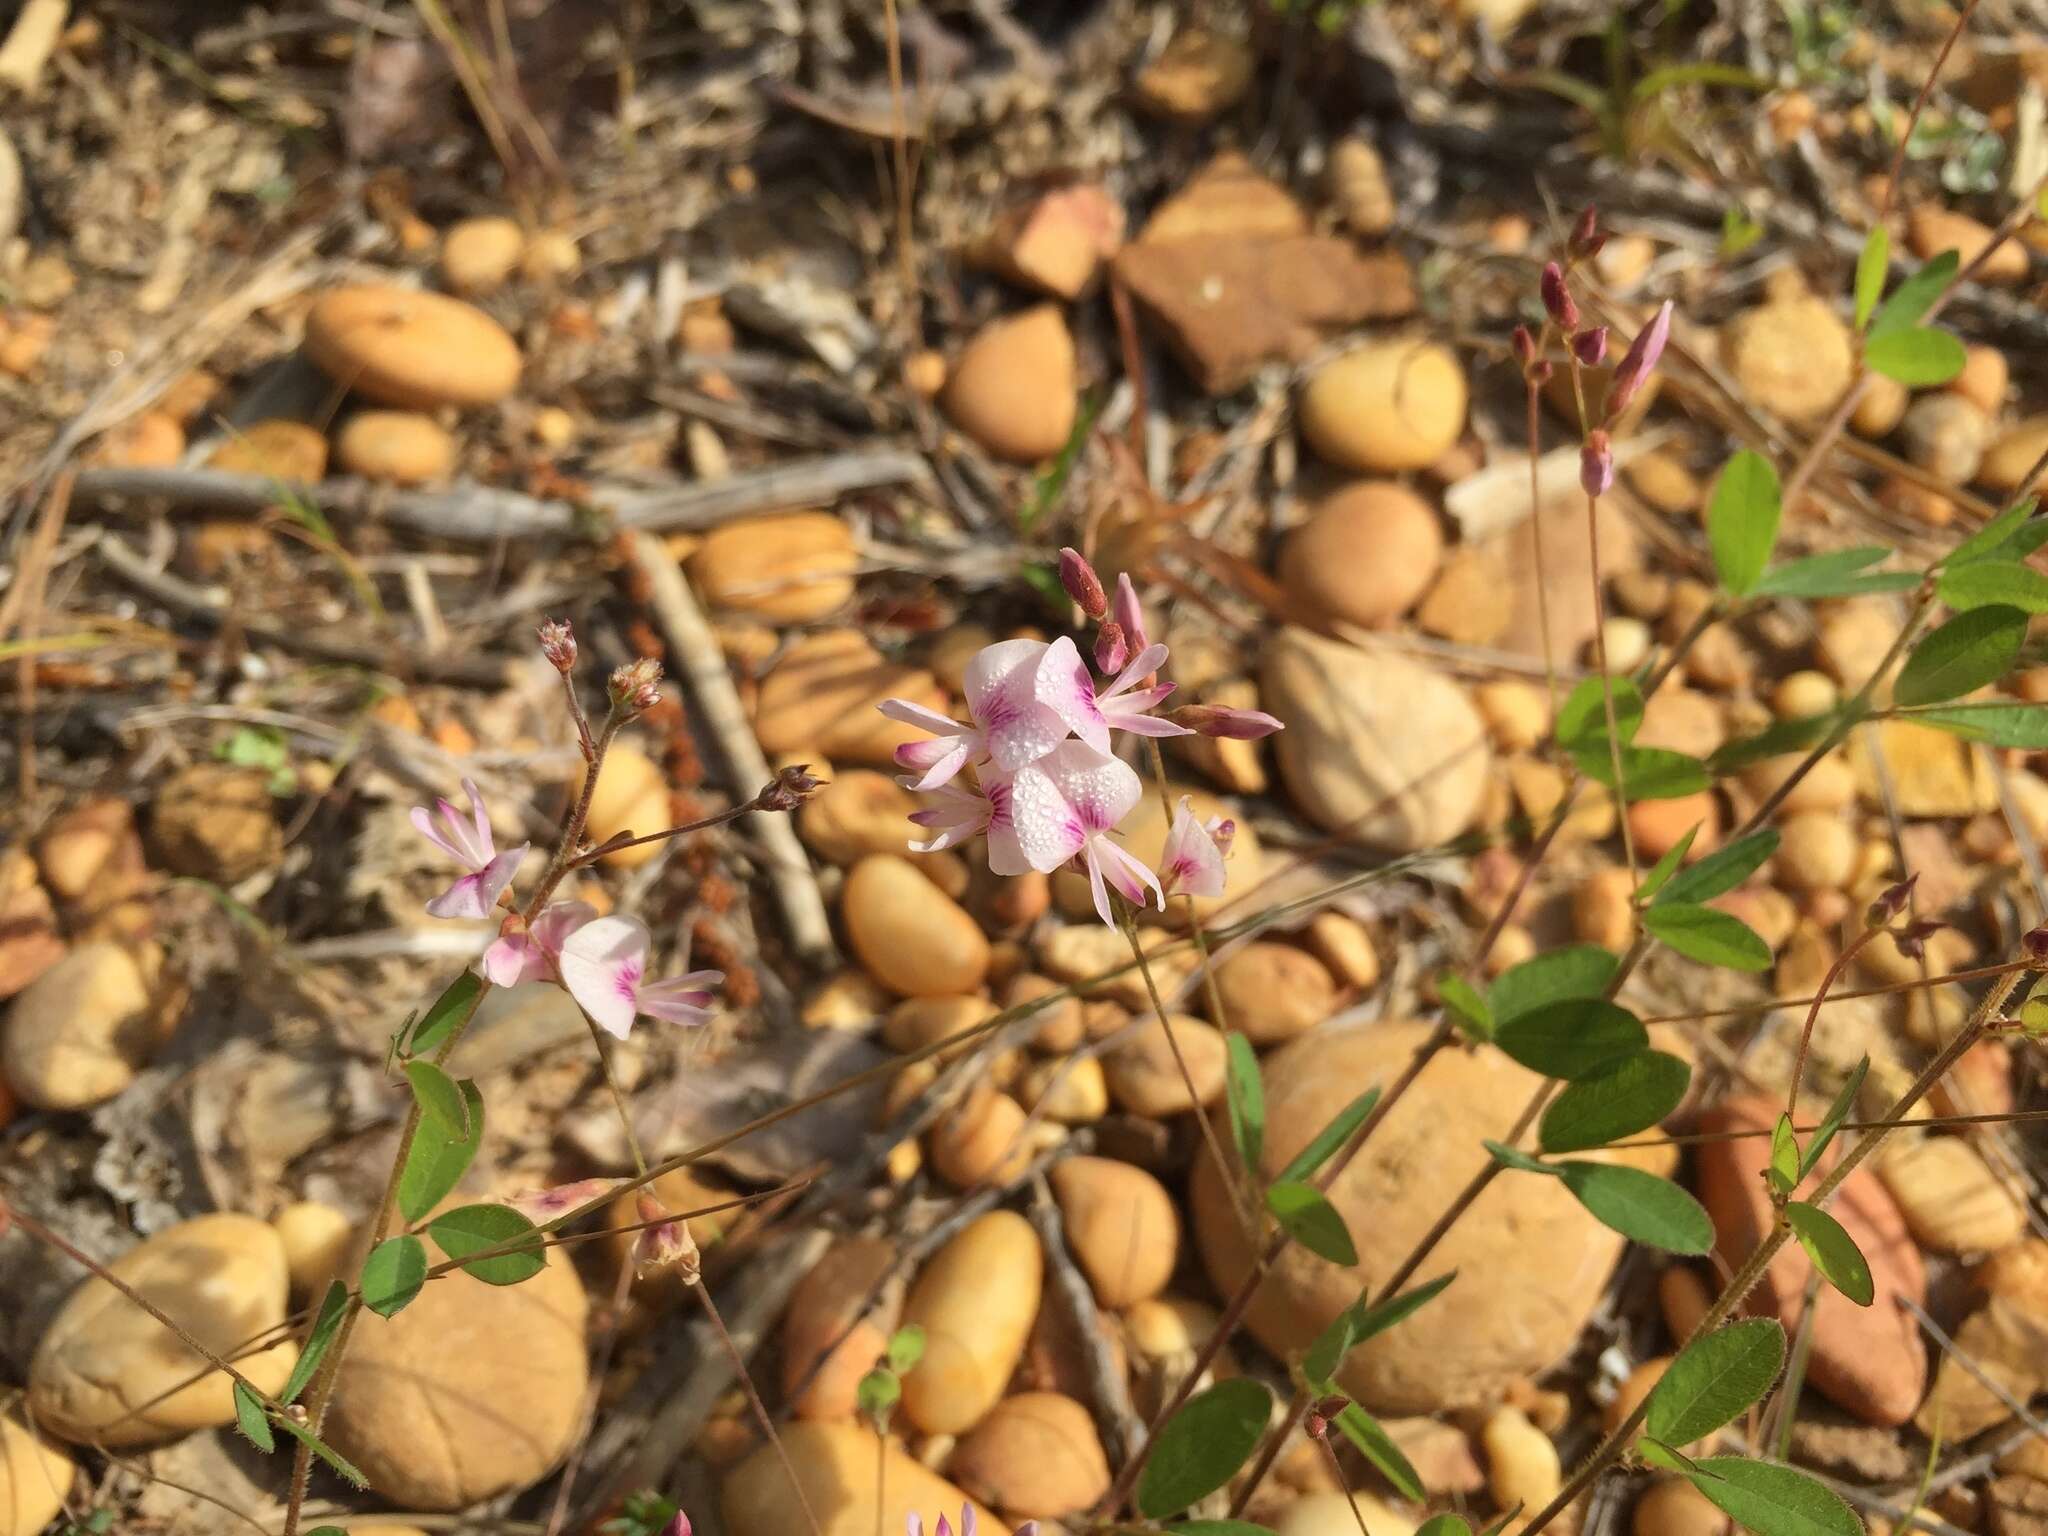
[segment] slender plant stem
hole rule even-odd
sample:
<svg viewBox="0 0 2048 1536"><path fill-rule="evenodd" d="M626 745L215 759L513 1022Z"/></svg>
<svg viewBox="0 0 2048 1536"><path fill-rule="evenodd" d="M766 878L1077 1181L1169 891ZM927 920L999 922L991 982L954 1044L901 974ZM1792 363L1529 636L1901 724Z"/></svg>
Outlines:
<svg viewBox="0 0 2048 1536"><path fill-rule="evenodd" d="M1540 388L1533 379L1525 379L1526 415L1526 434L1530 481L1530 511L1537 576L1536 587L1538 617L1551 719L1555 720L1559 706L1558 682L1550 620L1540 472Z"/></svg>
<svg viewBox="0 0 2048 1536"><path fill-rule="evenodd" d="M699 1276L694 1286L732 1367L741 1385L758 1424L772 1445L801 1508L812 1536L822 1536L819 1523L794 1464L752 1380L745 1358L730 1335L708 1287Z"/></svg>
<svg viewBox="0 0 2048 1536"><path fill-rule="evenodd" d="M1795 1112L1811 1038L1821 1006L1834 981L1838 979L1855 955L1885 929L1865 927L1840 952L1825 971L1805 1019L1796 1053L1787 1093L1786 1114L1788 1118Z"/></svg>
<svg viewBox="0 0 2048 1536"><path fill-rule="evenodd" d="M1893 204L1911 137L1950 54L1969 22L1978 4L1978 0L1966 0L1957 17L1916 97L1900 136L1888 173L1879 210L1880 220L1888 215Z"/></svg>

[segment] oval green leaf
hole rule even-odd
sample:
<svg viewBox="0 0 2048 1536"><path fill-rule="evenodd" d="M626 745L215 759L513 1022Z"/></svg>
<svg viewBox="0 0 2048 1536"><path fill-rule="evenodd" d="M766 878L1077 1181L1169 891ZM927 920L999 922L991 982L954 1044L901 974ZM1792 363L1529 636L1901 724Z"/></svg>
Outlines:
<svg viewBox="0 0 2048 1536"><path fill-rule="evenodd" d="M2027 635L2028 615L2020 610L2000 605L1978 608L1956 615L1918 643L1898 677L1893 690L1895 704L1907 706L1945 702L1997 681L2012 669Z"/></svg>
<svg viewBox="0 0 2048 1536"><path fill-rule="evenodd" d="M1838 1496L1804 1474L1781 1465L1734 1456L1719 1456L1701 1459L1691 1480L1701 1493L1743 1527L1762 1536L1863 1536L1863 1522Z"/></svg>
<svg viewBox="0 0 2048 1536"><path fill-rule="evenodd" d="M1953 334L1933 328L1916 327L1891 331L1870 338L1865 349L1865 362L1870 369L1909 387L1926 387L1948 382L1961 373L1967 360L1964 346Z"/></svg>
<svg viewBox="0 0 2048 1536"><path fill-rule="evenodd" d="M1466 1520L1456 1514L1440 1514L1426 1520L1416 1529L1415 1536L1472 1536L1472 1529Z"/></svg>
<svg viewBox="0 0 2048 1536"><path fill-rule="evenodd" d="M1703 823L1695 823L1650 869L1635 892L1635 899L1638 904L1650 903L1663 890L1689 853Z"/></svg>
<svg viewBox="0 0 2048 1536"><path fill-rule="evenodd" d="M1852 1110L1870 1066L1870 1058L1866 1055L1860 1059L1845 1081L1814 1133L1798 1164L1797 1177L1802 1178L1816 1166Z"/></svg>
<svg viewBox="0 0 2048 1536"><path fill-rule="evenodd" d="M1742 838L1710 853L1675 875L1664 889L1662 899L1667 902L1702 903L1736 888L1774 854L1780 842L1780 835L1775 829L1765 829ZM1824 731L1812 737L1816 742Z"/></svg>
<svg viewBox="0 0 2048 1536"><path fill-rule="evenodd" d="M1902 281L1874 315L1869 332L1874 337L1889 331L1915 327L1940 295L1954 279L1960 267L1959 253L1947 250L1931 259Z"/></svg>
<svg viewBox="0 0 2048 1536"><path fill-rule="evenodd" d="M426 1120L434 1123L443 1135L459 1139L466 1138L469 1132L469 1118L467 1100L455 1080L441 1068L429 1060L413 1059L405 1062L404 1071L413 1095Z"/></svg>
<svg viewBox="0 0 2048 1536"><path fill-rule="evenodd" d="M1751 595L1813 599L1905 590L1919 584L1921 573L1910 571L1872 571L1868 569L1893 553L1883 546L1863 546L1789 561L1768 571L1757 583Z"/></svg>
<svg viewBox="0 0 2048 1536"><path fill-rule="evenodd" d="M1513 1060L1545 1076L1574 1081L1599 1074L1648 1045L1647 1033L1638 1019L1626 1009L1600 998L1574 998L1542 1006L1502 1023L1496 1042Z"/></svg>
<svg viewBox="0 0 2048 1536"><path fill-rule="evenodd" d="M1680 902L1654 904L1641 915L1645 929L1676 952L1703 964L1745 972L1768 970L1773 958L1768 944L1736 916L1702 905Z"/></svg>
<svg viewBox="0 0 2048 1536"><path fill-rule="evenodd" d="M1373 1416L1354 1402L1346 1405L1335 1421L1340 1430L1402 1495L1419 1503L1426 1495L1419 1476L1405 1455Z"/></svg>
<svg viewBox="0 0 2048 1536"><path fill-rule="evenodd" d="M428 1265L424 1246L417 1237L407 1234L384 1240L372 1249L365 1261L358 1281L364 1306L388 1319L404 1308L418 1293L424 1282Z"/></svg>
<svg viewBox="0 0 2048 1536"><path fill-rule="evenodd" d="M1365 1121L1379 1101L1380 1089L1375 1085L1369 1087L1348 1104L1279 1172L1276 1182L1291 1182L1307 1179L1323 1166L1352 1136Z"/></svg>
<svg viewBox="0 0 2048 1536"><path fill-rule="evenodd" d="M338 1280L331 1280L292 1373L279 1397L280 1401L288 1404L294 1401L310 1382L332 1342L348 1310L348 1288Z"/></svg>
<svg viewBox="0 0 2048 1536"><path fill-rule="evenodd" d="M1251 1455L1267 1427L1273 1402L1267 1388L1251 1378L1239 1377L1220 1382L1190 1399L1162 1428L1139 1480L1135 1498L1140 1513L1158 1520L1193 1505L1228 1482Z"/></svg>
<svg viewBox="0 0 2048 1536"><path fill-rule="evenodd" d="M1577 944L1542 953L1516 965L1496 979L1489 990L1490 1008L1498 1026L1545 1005L1572 999L1599 998L1612 978L1617 962L1615 954L1597 945Z"/></svg>
<svg viewBox="0 0 2048 1536"><path fill-rule="evenodd" d="M412 1055L423 1055L437 1049L460 1019L466 1018L480 1001L485 983L475 972L465 970L453 980L412 1029L404 1042L405 1053Z"/></svg>
<svg viewBox="0 0 2048 1536"><path fill-rule="evenodd" d="M1889 241L1887 229L1881 224L1872 227L1859 255L1854 279L1855 325L1860 332L1867 325L1881 297L1889 260Z"/></svg>
<svg viewBox="0 0 2048 1536"><path fill-rule="evenodd" d="M1628 746L1618 753L1624 797L1628 801L1681 798L1708 789L1712 782L1705 765L1698 759L1670 749ZM1612 789L1615 785L1615 755L1602 743L1577 749L1572 756L1583 774Z"/></svg>
<svg viewBox="0 0 2048 1536"><path fill-rule="evenodd" d="M1808 1202L1793 1202L1785 1208L1793 1233L1824 1278L1858 1306L1871 1306L1874 1300L1874 1280L1863 1254L1841 1224L1823 1209Z"/></svg>
<svg viewBox="0 0 2048 1536"><path fill-rule="evenodd" d="M1265 1198L1267 1207L1290 1237L1318 1255L1334 1263L1348 1266L1357 1263L1357 1251L1343 1219L1328 1199L1310 1183L1295 1181L1281 1181L1269 1186Z"/></svg>
<svg viewBox="0 0 2048 1536"><path fill-rule="evenodd" d="M1706 1211L1692 1195L1673 1182L1631 1167L1573 1160L1556 1166L1566 1185L1593 1216L1607 1226L1634 1241L1676 1253L1700 1256L1713 1247L1714 1231Z"/></svg>
<svg viewBox="0 0 2048 1536"><path fill-rule="evenodd" d="M1945 568L1937 583L1937 596L1955 610L1964 611L1989 606L2011 606L2032 615L2048 614L2048 577L2018 561L1987 559Z"/></svg>
<svg viewBox="0 0 2048 1536"><path fill-rule="evenodd" d="M1761 454L1745 449L1732 456L1717 479L1707 514L1708 535L1716 570L1724 587L1736 597L1748 595L1763 574L1777 536L1781 510L1779 481L1774 467Z"/></svg>
<svg viewBox="0 0 2048 1536"><path fill-rule="evenodd" d="M1990 745L2033 751L2048 750L2048 710L2038 705L1986 703L1940 707L1901 712L1901 717Z"/></svg>
<svg viewBox="0 0 2048 1536"><path fill-rule="evenodd" d="M1780 1196L1789 1196L1799 1180L1801 1163L1798 1143L1789 1115L1781 1113L1773 1129L1766 1176L1773 1191Z"/></svg>
<svg viewBox="0 0 2048 1536"><path fill-rule="evenodd" d="M1607 740L1607 696L1611 690L1616 734L1624 746L1631 742L1644 717L1645 703L1640 688L1630 679L1618 676L1605 681L1598 675L1578 682L1559 708L1553 735L1560 746L1572 749Z"/></svg>
<svg viewBox="0 0 2048 1536"><path fill-rule="evenodd" d="M408 1222L419 1221L453 1190L480 1148L484 1125L483 1098L474 1083L466 1080L459 1085L470 1115L467 1135L452 1134L422 1116L401 1171L398 1188L398 1206Z"/></svg>
<svg viewBox="0 0 2048 1536"><path fill-rule="evenodd" d="M460 1262L465 1272L490 1285L513 1285L530 1278L544 1268L547 1254L538 1230L529 1219L507 1206L490 1204L475 1204L455 1208L434 1219L426 1230L449 1259ZM471 1259L471 1255L498 1249L509 1249L486 1257Z"/></svg>
<svg viewBox="0 0 2048 1536"><path fill-rule="evenodd" d="M1623 1059L1603 1072L1566 1085L1545 1111L1539 1126L1539 1145L1544 1152L1559 1153L1597 1148L1655 1125L1680 1104L1689 1083L1690 1070L1681 1058L1645 1049Z"/></svg>
<svg viewBox="0 0 2048 1536"><path fill-rule="evenodd" d="M1785 1332L1776 1320L1761 1318L1734 1322L1694 1340L1672 1362L1650 1393L1644 1431L1667 1445L1681 1446L1694 1442L1738 1417L1767 1392L1782 1368L1785 1355Z"/></svg>
<svg viewBox="0 0 2048 1536"><path fill-rule="evenodd" d="M247 1384L237 1381L233 1385L232 1398L238 1430L260 1451L268 1453L275 1451L275 1440L263 1402Z"/></svg>

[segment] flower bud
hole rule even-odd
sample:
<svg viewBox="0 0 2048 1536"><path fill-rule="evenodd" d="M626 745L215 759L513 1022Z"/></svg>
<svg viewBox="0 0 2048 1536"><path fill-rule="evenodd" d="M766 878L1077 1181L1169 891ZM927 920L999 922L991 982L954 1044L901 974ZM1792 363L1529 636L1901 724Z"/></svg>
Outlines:
<svg viewBox="0 0 2048 1536"><path fill-rule="evenodd" d="M1350 1404L1351 1400L1343 1394L1329 1394L1320 1399L1314 1406L1314 1411L1327 1420L1335 1420Z"/></svg>
<svg viewBox="0 0 2048 1536"><path fill-rule="evenodd" d="M1526 325L1518 324L1514 329L1511 338L1511 344L1517 360L1525 369L1537 359L1537 347L1534 337Z"/></svg>
<svg viewBox="0 0 2048 1536"><path fill-rule="evenodd" d="M1123 630L1115 620L1105 620L1099 629L1094 648L1094 659L1097 670L1104 674L1113 674L1120 671L1128 659L1129 654Z"/></svg>
<svg viewBox="0 0 2048 1536"><path fill-rule="evenodd" d="M1221 857L1228 859L1231 853L1237 828L1235 820L1230 818L1221 818L1208 828L1209 834Z"/></svg>
<svg viewBox="0 0 2048 1536"><path fill-rule="evenodd" d="M1589 435L1582 449L1580 471L1580 482L1587 495L1596 499L1612 489L1615 473L1614 461L1608 433L1596 428Z"/></svg>
<svg viewBox="0 0 2048 1536"><path fill-rule="evenodd" d="M1312 1408L1304 1416L1304 1429L1310 1440L1325 1441L1328 1431L1328 1422L1323 1416Z"/></svg>
<svg viewBox="0 0 2048 1536"><path fill-rule="evenodd" d="M1179 707L1165 714L1164 718L1191 731L1207 736L1249 740L1261 739L1284 728L1283 723L1274 717L1261 711L1212 705L1194 704Z"/></svg>
<svg viewBox="0 0 2048 1536"><path fill-rule="evenodd" d="M1578 309L1571 295L1562 269L1556 261L1545 263L1541 276L1539 290L1546 311L1562 330L1570 332L1577 328L1580 317Z"/></svg>
<svg viewBox="0 0 2048 1536"><path fill-rule="evenodd" d="M1887 927L1907 910L1918 876L1914 874L1882 891L1866 910L1866 926L1872 930Z"/></svg>
<svg viewBox="0 0 2048 1536"><path fill-rule="evenodd" d="M1918 919L1893 932L1893 941L1900 954L1906 958L1917 961L1924 957L1926 939L1946 925L1931 919Z"/></svg>
<svg viewBox="0 0 2048 1536"><path fill-rule="evenodd" d="M686 1513L678 1509L674 1516L663 1526L659 1536L693 1536L693 1525Z"/></svg>
<svg viewBox="0 0 2048 1536"><path fill-rule="evenodd" d="M1608 333L1606 326L1594 326L1576 333L1571 340L1572 351L1581 365L1588 367L1597 367L1604 361L1607 354Z"/></svg>
<svg viewBox="0 0 2048 1536"><path fill-rule="evenodd" d="M1606 241L1606 234L1599 229L1597 206L1589 204L1578 215L1568 238L1568 252L1576 260L1587 259L1596 254Z"/></svg>
<svg viewBox="0 0 2048 1536"><path fill-rule="evenodd" d="M1077 550L1064 546L1059 553L1059 575L1063 588L1089 618L1100 621L1107 615L1107 598L1099 577L1090 563Z"/></svg>
<svg viewBox="0 0 2048 1536"><path fill-rule="evenodd" d="M2048 924L2031 930L2022 936L2020 943L2022 957L2033 969L2048 970Z"/></svg>
<svg viewBox="0 0 2048 1536"><path fill-rule="evenodd" d="M808 764L797 764L783 768L755 799L759 810L771 812L793 812L824 786L823 782L810 773Z"/></svg>
<svg viewBox="0 0 2048 1536"><path fill-rule="evenodd" d="M572 670L577 656L577 645L571 626L567 621L549 620L538 626L538 638L544 657L559 672L566 674Z"/></svg>
<svg viewBox="0 0 2048 1536"><path fill-rule="evenodd" d="M608 680L608 690L613 709L629 717L643 713L660 700L659 687L663 673L661 662L648 658L642 658L615 668Z"/></svg>
<svg viewBox="0 0 2048 1536"><path fill-rule="evenodd" d="M1145 627L1142 608L1134 586L1128 573L1121 573L1118 578L1113 618L1121 628L1125 643L1132 655L1145 651L1149 643Z"/></svg>
<svg viewBox="0 0 2048 1536"><path fill-rule="evenodd" d="M684 1284L695 1284L701 1272L700 1252L683 1219L663 1219L665 1213L659 1199L643 1191L637 1196L636 1207L640 1221L653 1224L642 1228L634 1242L631 1258L637 1274L643 1278L666 1269L674 1269Z"/></svg>
<svg viewBox="0 0 2048 1536"><path fill-rule="evenodd" d="M1548 383L1554 371L1553 366L1549 361L1540 359L1525 370L1528 383L1539 388Z"/></svg>
<svg viewBox="0 0 2048 1536"><path fill-rule="evenodd" d="M1608 392L1605 408L1607 421L1613 422L1625 411L1656 366L1668 342L1672 313L1672 302L1667 300L1650 322L1636 337L1616 370Z"/></svg>

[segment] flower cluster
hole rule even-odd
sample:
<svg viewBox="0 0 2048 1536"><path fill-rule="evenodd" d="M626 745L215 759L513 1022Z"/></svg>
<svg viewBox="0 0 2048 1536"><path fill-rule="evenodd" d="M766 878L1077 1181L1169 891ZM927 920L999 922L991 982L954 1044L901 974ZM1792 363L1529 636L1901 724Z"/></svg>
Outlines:
<svg viewBox="0 0 2048 1536"><path fill-rule="evenodd" d="M1113 614L1097 574L1076 551L1062 550L1060 575L1068 592L1099 627L1090 667L1073 638L1007 640L988 645L967 665L963 687L969 720L963 723L905 699L888 699L878 706L885 716L932 733L896 750L906 786L935 798L910 819L931 835L908 844L913 851L933 852L985 837L989 867L998 875L1049 873L1072 862L1087 873L1097 915L1114 927L1110 889L1135 906L1164 905L1167 894L1220 895L1231 823L1198 821L1185 797L1168 834L1158 873L1110 836L1143 797L1140 777L1113 752L1112 731L1153 738L1194 734L1255 737L1280 729L1280 722L1259 712L1200 706L1165 717L1155 712L1175 688L1157 680L1169 648L1149 641L1137 595L1128 575L1119 576Z"/></svg>
<svg viewBox="0 0 2048 1536"><path fill-rule="evenodd" d="M963 1504L957 1536L975 1536L977 1525L976 1509L972 1504ZM906 1536L926 1536L922 1514L913 1510L906 1517ZM941 1512L936 1521L935 1536L955 1536L955 1530L945 1514ZM1028 1520L1014 1528L1013 1536L1036 1536L1039 1526L1037 1520Z"/></svg>

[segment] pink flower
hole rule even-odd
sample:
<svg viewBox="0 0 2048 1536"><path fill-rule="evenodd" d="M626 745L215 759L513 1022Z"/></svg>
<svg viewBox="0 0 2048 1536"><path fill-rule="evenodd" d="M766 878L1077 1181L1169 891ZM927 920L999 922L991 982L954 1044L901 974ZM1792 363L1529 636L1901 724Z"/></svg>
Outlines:
<svg viewBox="0 0 2048 1536"><path fill-rule="evenodd" d="M1007 804L1000 789L992 793L1000 810L987 825L990 867L998 875L1015 875L1030 870L1048 873L1075 858L1087 869L1096 912L1108 926L1116 926L1106 889L1113 888L1135 905L1146 906L1149 887L1163 910L1164 897L1155 874L1108 835L1142 798L1142 784L1131 767L1081 741L1067 741L1007 778Z"/></svg>
<svg viewBox="0 0 2048 1536"><path fill-rule="evenodd" d="M631 1252L636 1275L644 1279L665 1269L676 1268L686 1285L695 1283L701 1272L701 1254L683 1218L666 1219L660 1200L644 1191L637 1196L636 1207L640 1221L651 1223L636 1233Z"/></svg>
<svg viewBox="0 0 2048 1536"><path fill-rule="evenodd" d="M503 1203L526 1217L537 1226L544 1226L601 1198L623 1181L616 1178L590 1178L547 1188L522 1192L506 1199Z"/></svg>
<svg viewBox="0 0 2048 1536"><path fill-rule="evenodd" d="M974 1505L968 1504L962 1507L958 1536L975 1536L977 1519ZM924 1536L924 1524L920 1513L913 1511L908 1514L906 1524L907 1536ZM1014 1528L1013 1536L1036 1536L1039 1528L1036 1519L1022 1523ZM954 1529L945 1515L941 1513L936 1523L936 1536L955 1536Z"/></svg>
<svg viewBox="0 0 2048 1536"><path fill-rule="evenodd" d="M542 910L524 932L502 936L488 947L482 959L481 971L494 985L509 986L530 982L558 980L561 948L569 936L598 915L594 907L583 901L554 902Z"/></svg>
<svg viewBox="0 0 2048 1536"><path fill-rule="evenodd" d="M1159 872L1163 891L1168 894L1177 892L1193 896L1221 896L1227 879L1224 865L1235 830L1235 822L1222 816L1203 821L1194 816L1191 798L1183 795L1166 837Z"/></svg>
<svg viewBox="0 0 2048 1536"><path fill-rule="evenodd" d="M686 1513L679 1510L662 1529L659 1536L693 1536L693 1525Z"/></svg>
<svg viewBox="0 0 2048 1536"><path fill-rule="evenodd" d="M1096 693L1091 687L1088 702L1105 727L1099 739L1077 726L1075 733L1100 751L1108 751L1107 729L1119 729L1146 736L1163 737L1191 734L1188 728L1148 713L1172 694L1176 685L1170 683L1138 688L1139 681L1156 673L1168 656L1167 646L1153 643L1131 658L1106 689Z"/></svg>
<svg viewBox="0 0 2048 1536"><path fill-rule="evenodd" d="M1673 310L1672 302L1667 300L1646 327L1638 334L1616 369L1608 391L1605 407L1607 420L1612 422L1625 411L1657 365L1668 342Z"/></svg>
<svg viewBox="0 0 2048 1536"><path fill-rule="evenodd" d="M448 799L438 799L436 814L417 806L410 811L413 825L425 837L458 861L469 872L425 906L430 915L446 918L483 918L489 916L531 847L524 843L499 855L480 792L473 781L465 778L461 783L471 808L466 819Z"/></svg>
<svg viewBox="0 0 2048 1536"><path fill-rule="evenodd" d="M954 784L942 784L934 792L938 802L910 814L910 822L933 831L933 836L922 842L912 839L907 846L913 852L936 852L953 847L987 830L996 816L998 795L1007 803L1008 787L991 771L989 789L966 789Z"/></svg>
<svg viewBox="0 0 2048 1536"><path fill-rule="evenodd" d="M645 923L627 916L606 916L584 922L565 938L557 962L563 986L598 1027L623 1040L640 1013L684 1025L700 1025L708 1021L714 997L710 989L724 980L722 972L707 970L651 981L645 975L651 936Z"/></svg>
<svg viewBox="0 0 2048 1536"><path fill-rule="evenodd" d="M1197 704L1178 707L1169 713L1168 719L1196 733L1213 737L1251 740L1260 739L1284 728L1284 723L1263 711L1222 706Z"/></svg>
<svg viewBox="0 0 2048 1536"><path fill-rule="evenodd" d="M1072 639L1063 638L1052 643L1023 639L999 642L981 650L965 669L964 689L972 723L967 726L911 701L889 698L877 706L886 717L934 732L932 741L905 744L895 753L897 764L920 776L910 787L927 791L951 780L966 764L991 758L1002 771L1010 772L1050 750L1074 728L1073 712L1079 708L1071 678L1076 671L1087 677Z"/></svg>

